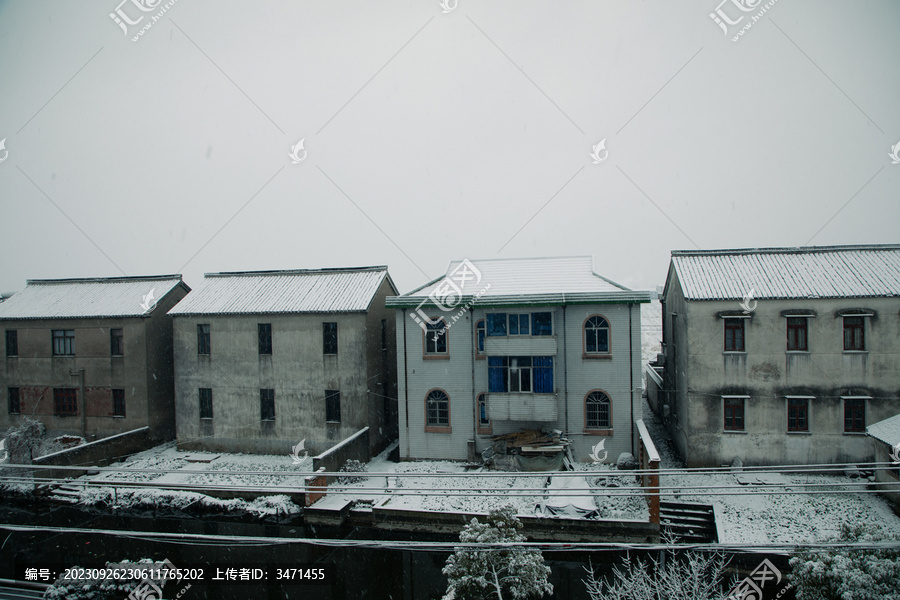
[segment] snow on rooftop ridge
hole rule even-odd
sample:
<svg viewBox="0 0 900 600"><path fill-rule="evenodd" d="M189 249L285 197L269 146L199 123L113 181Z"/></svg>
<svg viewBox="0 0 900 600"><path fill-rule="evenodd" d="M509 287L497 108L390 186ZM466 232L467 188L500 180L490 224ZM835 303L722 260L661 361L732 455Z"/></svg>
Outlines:
<svg viewBox="0 0 900 600"><path fill-rule="evenodd" d="M152 312L157 302L177 287L181 286L186 290L191 290L182 280L181 275L163 275L157 276L63 279L29 280L25 288L0 304L0 319L8 320L27 319L131 317L145 316ZM153 306L148 309L147 302L152 302Z"/></svg>
<svg viewBox="0 0 900 600"><path fill-rule="evenodd" d="M900 250L900 244L868 244L864 245L843 245L821 246L775 247L716 249L672 250L670 255L675 256L731 255L750 254L807 254L827 252L866 251L885 251Z"/></svg>
<svg viewBox="0 0 900 600"><path fill-rule="evenodd" d="M256 271L207 274L199 285L170 311L169 315L323 313L360 312L367 311L380 285L386 280L394 294L396 289L385 266L273 271Z"/></svg>
<svg viewBox="0 0 900 600"><path fill-rule="evenodd" d="M673 251L671 260L686 298L692 300L726 300L741 299L752 289L756 299L900 297L900 245L873 245L785 249L776 248L711 251Z"/></svg>

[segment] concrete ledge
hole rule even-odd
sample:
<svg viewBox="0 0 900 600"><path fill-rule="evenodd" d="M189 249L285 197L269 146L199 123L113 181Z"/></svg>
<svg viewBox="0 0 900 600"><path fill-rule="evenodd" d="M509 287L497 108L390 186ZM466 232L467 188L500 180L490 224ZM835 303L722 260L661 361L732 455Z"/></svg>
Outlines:
<svg viewBox="0 0 900 600"><path fill-rule="evenodd" d="M32 464L37 465L76 466L106 466L130 455L151 448L155 443L151 439L149 426L140 428L91 442L33 459ZM39 476L58 478L76 478L85 474L87 470L83 471L75 470L42 470Z"/></svg>

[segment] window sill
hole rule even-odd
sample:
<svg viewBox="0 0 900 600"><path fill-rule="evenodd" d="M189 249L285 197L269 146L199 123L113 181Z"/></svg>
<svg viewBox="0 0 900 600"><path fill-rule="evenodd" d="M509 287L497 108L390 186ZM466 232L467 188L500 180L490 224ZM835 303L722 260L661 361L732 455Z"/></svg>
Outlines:
<svg viewBox="0 0 900 600"><path fill-rule="evenodd" d="M125 415L110 415L112 418L117 419L122 419L126 418Z"/></svg>
<svg viewBox="0 0 900 600"><path fill-rule="evenodd" d="M200 420L203 421L213 421L213 418L211 417L201 417Z"/></svg>
<svg viewBox="0 0 900 600"><path fill-rule="evenodd" d="M477 434L482 435L491 435L492 433L492 428L484 428L478 427L477 430Z"/></svg>
<svg viewBox="0 0 900 600"><path fill-rule="evenodd" d="M326 425L340 425L341 423L341 421L337 420L327 420L326 423Z"/></svg>
<svg viewBox="0 0 900 600"><path fill-rule="evenodd" d="M867 433L864 431L842 431L843 435L852 436L867 436Z"/></svg>
<svg viewBox="0 0 900 600"><path fill-rule="evenodd" d="M803 431L797 430L799 431L786 431L787 436L788 435L812 435L811 431L805 430L807 431Z"/></svg>
<svg viewBox="0 0 900 600"><path fill-rule="evenodd" d="M868 354L868 350L843 350L842 353L845 354Z"/></svg>
<svg viewBox="0 0 900 600"><path fill-rule="evenodd" d="M614 434L613 429L586 429L583 431L583 435L588 436L613 436Z"/></svg>
<svg viewBox="0 0 900 600"><path fill-rule="evenodd" d="M446 360L450 358L449 353L445 353L443 354L427 354L423 355L423 360Z"/></svg>
<svg viewBox="0 0 900 600"><path fill-rule="evenodd" d="M807 355L811 354L809 350L785 350L786 354L803 354Z"/></svg>
<svg viewBox="0 0 900 600"><path fill-rule="evenodd" d="M747 351L746 350L740 351L731 351L725 350L724 352L723 350L723 355L746 355Z"/></svg>
<svg viewBox="0 0 900 600"><path fill-rule="evenodd" d="M583 359L591 359L608 360L613 358L612 354L608 353L602 354L604 353L600 353L594 354L584 352L582 356Z"/></svg>
<svg viewBox="0 0 900 600"><path fill-rule="evenodd" d="M443 433L448 434L452 432L452 427L448 426L426 426L423 430L427 433Z"/></svg>
<svg viewBox="0 0 900 600"><path fill-rule="evenodd" d="M484 360L486 359L486 355L482 354L476 354L476 360Z"/></svg>
<svg viewBox="0 0 900 600"><path fill-rule="evenodd" d="M723 429L722 432L726 434L747 434L747 431L745 430L727 429Z"/></svg>

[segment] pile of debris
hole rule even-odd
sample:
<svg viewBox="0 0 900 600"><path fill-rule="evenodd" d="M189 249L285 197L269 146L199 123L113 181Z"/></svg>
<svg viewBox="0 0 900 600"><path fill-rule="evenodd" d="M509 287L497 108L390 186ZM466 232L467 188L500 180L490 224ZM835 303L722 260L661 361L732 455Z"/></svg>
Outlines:
<svg viewBox="0 0 900 600"><path fill-rule="evenodd" d="M556 470L565 469L570 470L574 461L569 448L570 441L562 435L560 430L547 431L541 430L519 430L521 431L494 436L492 440L492 445L481 453L485 466L492 466L497 469L513 471Z"/></svg>

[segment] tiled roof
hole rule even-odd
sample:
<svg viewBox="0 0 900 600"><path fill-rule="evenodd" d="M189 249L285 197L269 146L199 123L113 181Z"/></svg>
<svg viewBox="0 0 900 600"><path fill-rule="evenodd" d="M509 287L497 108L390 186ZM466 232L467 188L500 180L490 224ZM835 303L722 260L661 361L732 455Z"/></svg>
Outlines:
<svg viewBox="0 0 900 600"><path fill-rule="evenodd" d="M752 288L755 299L900 297L900 245L868 245L863 246L825 246L819 247L684 251L672 251L672 262L686 298L694 300L729 300L742 299Z"/></svg>
<svg viewBox="0 0 900 600"><path fill-rule="evenodd" d="M892 446L897 446L900 442L900 414L894 416L871 425L866 428L868 434L873 437Z"/></svg>
<svg viewBox="0 0 900 600"><path fill-rule="evenodd" d="M386 266L305 270L208 273L197 287L177 305L168 312L172 315L294 313L333 313L366 311L379 287L385 278L390 279ZM391 281L390 288L395 289Z"/></svg>
<svg viewBox="0 0 900 600"><path fill-rule="evenodd" d="M452 261L445 274L423 286L399 297L389 299L386 305L395 307L416 305L435 291L455 289L463 299L478 297L478 303L485 305L512 304L552 304L600 301L635 302L646 302L650 300L649 292L633 291L593 272L593 261L591 256L561 257L517 259L477 259Z"/></svg>
<svg viewBox="0 0 900 600"><path fill-rule="evenodd" d="M0 320L25 319L74 318L140 316L150 313L158 300L166 295L177 286L181 285L188 289L182 281L181 275L162 275L164 276L41 280L29 280L23 290L13 295L0 304ZM145 298L152 291L153 299Z"/></svg>

